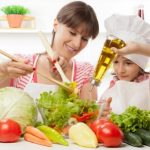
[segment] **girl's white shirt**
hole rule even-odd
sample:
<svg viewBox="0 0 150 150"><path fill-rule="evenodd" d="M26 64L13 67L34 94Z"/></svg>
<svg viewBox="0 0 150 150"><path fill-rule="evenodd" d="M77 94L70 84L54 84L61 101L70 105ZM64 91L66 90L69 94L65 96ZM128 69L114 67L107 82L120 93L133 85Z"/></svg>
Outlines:
<svg viewBox="0 0 150 150"><path fill-rule="evenodd" d="M112 101L110 105L112 109L112 112L119 114L124 112L127 107L131 106L135 106L141 109L146 110L150 110L150 78L139 83L133 82L124 81L120 80L116 81L115 85L111 88L105 91L103 95L102 96L101 100L105 100L110 97L112 97Z"/></svg>

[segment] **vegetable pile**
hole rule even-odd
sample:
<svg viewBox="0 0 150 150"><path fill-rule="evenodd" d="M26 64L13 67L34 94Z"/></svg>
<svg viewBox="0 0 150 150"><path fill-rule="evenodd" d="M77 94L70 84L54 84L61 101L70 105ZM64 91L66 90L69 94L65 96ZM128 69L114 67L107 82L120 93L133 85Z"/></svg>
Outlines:
<svg viewBox="0 0 150 150"><path fill-rule="evenodd" d="M81 116L85 113L89 113L98 111L99 107L94 101L88 100L83 100L79 98L76 94L73 94L69 95L67 91L66 91L60 87L59 87L57 91L55 92L49 91L51 92L45 92L41 93L40 97L41 98L37 99L37 103L38 107L43 119L44 123L45 124L52 127L59 128L57 129L63 128L68 125L68 122L71 117L73 117L73 115L77 116ZM97 117L97 115L96 113L87 118L89 119L93 119L91 118Z"/></svg>
<svg viewBox="0 0 150 150"><path fill-rule="evenodd" d="M52 146L53 143L62 144L60 145L68 146L68 144L67 140L63 139L65 138L55 130L54 129L44 125L42 125L35 127L31 126L27 126L25 131L24 138L26 141L31 142L37 144L43 145L44 146L48 146L48 147Z"/></svg>
<svg viewBox="0 0 150 150"><path fill-rule="evenodd" d="M124 133L125 139L124 143L125 142L130 145L137 147L140 147L144 145L150 146L150 111L146 110L142 110L137 108L138 107L133 106L129 106L124 113L120 114L120 115L112 113L110 117L112 121L118 125L122 130Z"/></svg>

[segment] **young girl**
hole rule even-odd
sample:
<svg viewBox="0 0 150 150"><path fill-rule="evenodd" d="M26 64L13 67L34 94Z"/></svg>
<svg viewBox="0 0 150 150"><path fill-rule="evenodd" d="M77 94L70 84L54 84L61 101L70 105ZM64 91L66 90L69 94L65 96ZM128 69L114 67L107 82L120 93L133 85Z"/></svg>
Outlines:
<svg viewBox="0 0 150 150"><path fill-rule="evenodd" d="M99 29L98 21L95 13L92 7L85 3L80 1L76 1L68 4L61 8L53 23L53 35L52 39L51 46L56 55L57 60L65 72L65 74L70 81L75 81L79 90L80 97L85 99L90 98L96 100L97 95L96 92L96 88L93 90L91 95L89 95L90 78L92 77L93 71L93 66L86 62L78 62L72 59L73 57L80 53L87 45L90 38L94 39L98 35ZM0 64L0 87L11 86L23 89L31 82L37 83L50 84L54 84L47 80L35 72L39 71L46 76L51 76L52 74L54 78L61 81L61 78L54 66L55 60L51 60L51 59L46 52L41 54L36 54L32 56L24 56L25 62L21 63L12 61L7 63Z"/></svg>
<svg viewBox="0 0 150 150"><path fill-rule="evenodd" d="M148 63L149 57L143 56L145 55L134 54L131 54L127 55L119 55L114 59L113 64L114 74L115 74L113 79L110 83L110 87L104 93L100 99L100 101L110 98L108 97L112 97L112 101L110 105L110 108L111 106L113 112L117 113L121 113L129 106L133 105L139 108L147 110L150 110L150 74L145 71L146 65ZM147 42L150 37L148 33L150 28L150 25L146 23L141 19L136 16L128 16L114 15L105 20L105 25L108 33L113 35L121 39L126 42L127 41ZM139 26L140 23L140 28Z"/></svg>

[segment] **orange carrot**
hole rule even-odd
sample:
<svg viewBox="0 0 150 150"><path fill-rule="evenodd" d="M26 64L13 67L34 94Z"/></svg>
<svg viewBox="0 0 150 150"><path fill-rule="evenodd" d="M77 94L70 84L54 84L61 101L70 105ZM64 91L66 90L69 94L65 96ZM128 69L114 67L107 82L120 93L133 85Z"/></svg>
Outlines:
<svg viewBox="0 0 150 150"><path fill-rule="evenodd" d="M48 147L52 146L52 145L51 141L45 140L42 139L31 134L27 133L24 134L24 139L29 142L35 143L41 145L48 146Z"/></svg>
<svg viewBox="0 0 150 150"><path fill-rule="evenodd" d="M32 126L27 126L25 132L33 135L41 139L49 141L48 137L41 131L38 129Z"/></svg>

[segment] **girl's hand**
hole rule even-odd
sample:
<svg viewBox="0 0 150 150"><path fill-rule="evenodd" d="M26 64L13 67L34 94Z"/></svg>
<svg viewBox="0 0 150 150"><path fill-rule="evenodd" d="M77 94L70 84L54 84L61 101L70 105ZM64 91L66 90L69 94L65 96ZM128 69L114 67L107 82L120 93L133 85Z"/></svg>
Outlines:
<svg viewBox="0 0 150 150"><path fill-rule="evenodd" d="M25 60L24 62L20 62L12 61L4 63L0 65L1 76L3 76L9 78L17 78L17 77L26 75L32 72L34 71L32 70L34 70L32 66L28 64L29 60Z"/></svg>
<svg viewBox="0 0 150 150"><path fill-rule="evenodd" d="M122 55L130 54L135 53L139 53L135 51L139 50L138 49L138 44L134 42L127 42L125 47L124 47L120 49L118 49L114 47L110 48L116 53Z"/></svg>
<svg viewBox="0 0 150 150"><path fill-rule="evenodd" d="M111 110L110 104L112 100L112 97L109 97L106 101L105 109L104 110L102 114L103 117L108 117L108 116L110 113L112 109Z"/></svg>

